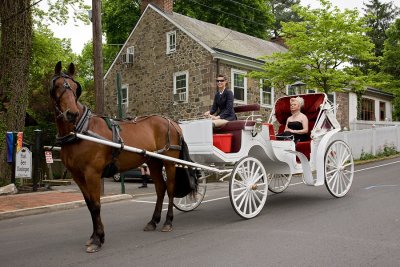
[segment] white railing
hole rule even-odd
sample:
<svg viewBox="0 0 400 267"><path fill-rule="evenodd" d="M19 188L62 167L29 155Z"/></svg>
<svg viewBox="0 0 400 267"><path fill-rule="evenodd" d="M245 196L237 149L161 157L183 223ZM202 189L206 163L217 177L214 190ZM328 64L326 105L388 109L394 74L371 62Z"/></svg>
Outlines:
<svg viewBox="0 0 400 267"><path fill-rule="evenodd" d="M395 126L379 127L375 127L367 129L360 130L344 131L338 133L333 136L332 139L340 139L346 142L350 147L352 151L354 159L359 159L362 153L375 155L380 152L386 147L393 148L400 152L400 124L399 124Z"/></svg>

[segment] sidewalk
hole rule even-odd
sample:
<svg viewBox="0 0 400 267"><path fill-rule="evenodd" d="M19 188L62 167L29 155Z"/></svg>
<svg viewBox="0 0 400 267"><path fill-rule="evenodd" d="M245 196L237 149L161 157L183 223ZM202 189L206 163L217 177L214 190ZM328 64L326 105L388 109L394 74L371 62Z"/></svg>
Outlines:
<svg viewBox="0 0 400 267"><path fill-rule="evenodd" d="M69 186L63 186L51 187L55 189L49 191L22 193L11 195L6 195L0 196L0 220L22 216L38 214L52 211L69 209L86 206L86 204L80 191L76 185ZM104 196L101 197L101 204L106 203L129 199L131 199L136 195L126 194L122 194L115 192L106 192ZM150 185L146 192L140 191L147 194L151 194L155 189Z"/></svg>

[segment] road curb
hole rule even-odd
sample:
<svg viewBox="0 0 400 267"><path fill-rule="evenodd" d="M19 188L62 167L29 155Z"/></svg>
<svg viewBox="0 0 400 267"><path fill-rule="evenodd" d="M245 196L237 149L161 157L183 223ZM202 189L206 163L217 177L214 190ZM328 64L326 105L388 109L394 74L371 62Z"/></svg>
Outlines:
<svg viewBox="0 0 400 267"><path fill-rule="evenodd" d="M13 218L24 216L32 215L41 214L54 211L66 210L86 206L85 200L77 200L79 201L74 201L63 203L48 205L38 207L22 209L13 211L1 212L0 215L0 220L8 219ZM131 199L134 197L128 194L120 194L118 195L113 195L101 197L101 202L102 204Z"/></svg>

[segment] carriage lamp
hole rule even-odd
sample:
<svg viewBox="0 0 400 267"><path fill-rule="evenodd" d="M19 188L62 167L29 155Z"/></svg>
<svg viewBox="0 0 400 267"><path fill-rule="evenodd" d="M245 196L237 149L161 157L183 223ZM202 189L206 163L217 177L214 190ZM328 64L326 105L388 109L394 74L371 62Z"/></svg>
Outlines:
<svg viewBox="0 0 400 267"><path fill-rule="evenodd" d="M307 84L301 81L297 81L290 85L291 94L288 95L297 94L305 94L306 92L306 88Z"/></svg>

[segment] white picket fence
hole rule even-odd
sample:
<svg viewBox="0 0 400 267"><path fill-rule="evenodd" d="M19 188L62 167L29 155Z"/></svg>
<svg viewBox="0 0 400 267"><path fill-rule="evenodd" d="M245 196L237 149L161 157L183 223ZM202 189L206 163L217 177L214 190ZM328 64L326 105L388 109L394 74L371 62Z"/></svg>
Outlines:
<svg viewBox="0 0 400 267"><path fill-rule="evenodd" d="M398 124L397 126L379 127L372 128L360 130L346 131L342 131L335 135L332 139L340 139L346 142L350 147L352 151L354 159L359 159L362 153L375 155L380 152L382 152L385 146L396 149L398 151L400 151L400 127Z"/></svg>

